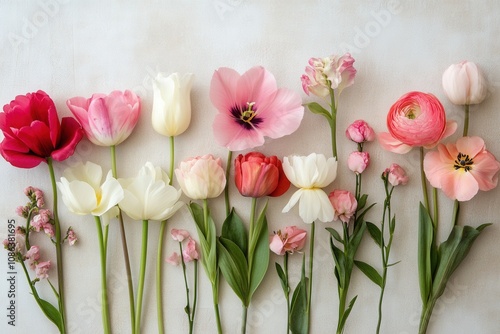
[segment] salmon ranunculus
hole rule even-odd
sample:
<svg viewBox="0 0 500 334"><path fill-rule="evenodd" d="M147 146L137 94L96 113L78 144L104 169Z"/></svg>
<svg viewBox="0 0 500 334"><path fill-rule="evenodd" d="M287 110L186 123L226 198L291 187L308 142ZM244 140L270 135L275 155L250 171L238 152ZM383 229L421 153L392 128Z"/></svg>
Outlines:
<svg viewBox="0 0 500 334"><path fill-rule="evenodd" d="M454 121L447 121L445 111L441 103L434 95L420 92L411 92L404 95L392 105L387 116L387 126L390 133L379 133L379 141L384 149L397 153L403 154L408 152L414 147L434 148L442 139L447 137L456 131L457 125Z"/></svg>
<svg viewBox="0 0 500 334"><path fill-rule="evenodd" d="M498 183L498 173L500 169L500 164L490 152L486 150L484 142L480 137L463 137L457 140L456 144L440 144L436 151L429 152L425 155L424 162L424 168L425 174L430 183L433 187L441 189L449 198L461 201L467 201L473 198L477 194L479 190L486 191L490 190L496 187Z"/></svg>
<svg viewBox="0 0 500 334"><path fill-rule="evenodd" d="M18 96L3 108L4 112L0 113L0 127L5 137L0 145L0 152L4 159L14 166L22 168L33 168L49 158L62 162L73 154L77 145L83 137L83 132L77 121L71 117L63 117L60 122L53 100L44 92L40 90L36 92Z"/></svg>
<svg viewBox="0 0 500 334"><path fill-rule="evenodd" d="M280 196L287 191L290 186L290 182L284 173L281 161L275 156L267 157L261 153L257 152L251 152L245 155L239 155L235 161L235 179L236 187L243 196L257 198L265 196L270 196L275 197Z"/></svg>

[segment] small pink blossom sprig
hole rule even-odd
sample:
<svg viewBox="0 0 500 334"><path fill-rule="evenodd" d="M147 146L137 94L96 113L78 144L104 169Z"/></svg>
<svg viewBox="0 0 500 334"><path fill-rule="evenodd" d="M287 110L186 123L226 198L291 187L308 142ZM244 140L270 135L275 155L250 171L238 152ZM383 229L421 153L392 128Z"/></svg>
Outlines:
<svg viewBox="0 0 500 334"><path fill-rule="evenodd" d="M195 240L192 239L188 231L180 229L171 229L171 237L179 243L179 249L181 256L175 252L169 257L166 260L167 263L174 265L182 265L184 281L185 282L186 300L186 305L184 309L187 315L189 323L189 334L193 333L194 326L194 322L197 300L198 266L199 253L198 253ZM189 286L186 271L186 263L190 262L194 262L194 280L193 303L191 308L189 293ZM188 240L186 245L183 249L183 241Z"/></svg>

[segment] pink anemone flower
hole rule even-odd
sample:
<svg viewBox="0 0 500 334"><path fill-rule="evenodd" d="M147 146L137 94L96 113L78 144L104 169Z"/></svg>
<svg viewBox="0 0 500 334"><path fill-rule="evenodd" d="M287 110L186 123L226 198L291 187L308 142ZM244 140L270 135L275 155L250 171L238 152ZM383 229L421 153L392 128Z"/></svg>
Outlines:
<svg viewBox="0 0 500 334"><path fill-rule="evenodd" d="M264 145L265 137L279 138L292 133L298 128L302 120L304 111L299 94L293 91L282 88L278 89L273 75L262 67L253 67L242 75L230 68L220 68L216 70L212 78L210 90L210 99L219 112L216 116L213 125L214 135L217 143L233 151L239 151Z"/></svg>
<svg viewBox="0 0 500 334"><path fill-rule="evenodd" d="M490 190L496 187L498 182L498 172L500 169L500 164L491 153L486 150L484 142L480 137L463 137L457 140L456 144L440 144L437 151L432 151L427 153L424 159L424 170L427 178L433 187L441 189L449 198L461 201L467 201L473 198L477 194L479 190L486 191Z"/></svg>

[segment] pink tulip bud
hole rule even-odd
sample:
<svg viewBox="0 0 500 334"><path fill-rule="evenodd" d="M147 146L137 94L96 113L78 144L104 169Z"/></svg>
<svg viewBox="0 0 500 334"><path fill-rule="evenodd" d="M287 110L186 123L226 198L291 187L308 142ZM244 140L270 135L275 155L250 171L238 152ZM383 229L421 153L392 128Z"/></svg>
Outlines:
<svg viewBox="0 0 500 334"><path fill-rule="evenodd" d="M481 71L475 63L467 61L463 61L457 64L454 64L447 68L443 74L442 81L443 88L447 96L453 104L460 105L479 104L484 100L487 94L487 83Z"/></svg>

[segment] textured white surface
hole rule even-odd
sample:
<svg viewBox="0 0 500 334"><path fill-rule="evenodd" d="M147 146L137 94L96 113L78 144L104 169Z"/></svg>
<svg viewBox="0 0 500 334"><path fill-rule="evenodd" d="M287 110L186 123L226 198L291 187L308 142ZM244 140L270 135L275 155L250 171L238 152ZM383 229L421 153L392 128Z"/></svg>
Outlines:
<svg viewBox="0 0 500 334"><path fill-rule="evenodd" d="M225 160L227 152L213 141L211 124L216 112L208 97L210 79L214 70L224 65L242 72L255 65L263 65L275 75L278 85L299 91L305 103L313 100L302 92L299 78L310 57L350 51L356 60L357 75L355 84L344 91L340 100L339 133L339 156L342 163L355 147L342 134L346 126L356 119L365 119L378 131L385 130L385 116L391 104L404 93L415 89L433 93L442 101L450 117L463 124L461 109L448 102L441 88L441 73L452 63L467 59L481 65L491 84L490 95L485 102L472 108L469 134L482 135L493 154L500 158L500 147L498 143L499 105L500 6L497 1L455 1L451 0L379 1L218 0L146 1L0 1L0 103L6 104L17 95L43 89L53 98L61 115L70 115L64 101L71 97L122 89L134 89L143 99L142 115L133 135L117 149L120 175L131 176L147 160L168 168L168 140L153 131L149 121L152 99L151 79L158 72L194 72L196 77L192 93L193 119L189 130L177 139L176 160L212 152ZM500 271L499 188L487 193L482 193L463 206L461 223L476 226L484 222L495 222L477 241L469 255L451 279L449 287L436 307L428 333L500 333ZM409 171L411 183L397 192L392 205L398 220L391 258L402 262L390 270L384 305L383 333L409 334L417 332L420 308L417 268L417 205L421 197L417 151L401 156L382 151L376 142L365 146L373 160L364 177L364 189L378 205L371 212L369 219L377 223L381 217L382 185L378 174L391 163L396 161ZM60 214L64 226L72 225L80 237L78 245L65 251L67 310L70 333L102 333L99 305L99 264L97 240L92 217L74 217L61 203ZM312 333L332 333L337 321L337 292L326 230L318 223L315 262ZM273 264L282 258L272 256L268 273L249 310L248 333L285 332L285 305ZM29 293L18 265L16 328L7 325L6 310L6 253L0 255L0 333L53 333L55 329L42 315ZM22 191L29 184L50 191L47 167L43 165L31 170L14 169L2 159L0 163L2 182L0 209L0 235L5 237L7 219L15 219L14 208L26 201ZM277 140L268 140L260 150L265 153L279 155L318 153L330 154L329 132L323 118L306 112L301 127L293 135ZM121 250L116 225L110 229L109 272L111 315L114 333L129 333L128 303ZM378 288L356 271L351 282L351 297L359 295L346 327L346 333L374 333L377 319ZM168 333L187 333L187 321L183 309L185 300L181 269L165 265L165 320ZM154 268L158 225L151 223L148 272L144 303L144 333L156 333L156 313L154 291ZM201 269L199 301L196 319L196 333L215 333L210 286ZM240 303L226 283L221 283L221 314L225 333L238 333L240 322ZM109 168L108 151L84 141L70 160L56 165L57 173L78 160L91 160ZM273 230L288 224L302 224L295 212L282 215L281 210L292 193L292 189L281 198L271 199L268 219ZM127 230L134 275L138 272L141 224L127 221ZM380 268L379 252L367 236L357 257ZM354 176L340 163L339 176L331 188L353 189ZM441 236L449 231L451 201L441 196ZM189 215L185 209L172 219L168 227L182 227L196 233ZM233 203L246 216L249 201L240 197L232 187ZM300 265L298 256L291 259L291 274L296 282ZM212 202L215 217L222 219L223 200ZM175 250L176 245L167 237L165 256ZM51 297L50 289L43 287L40 295Z"/></svg>

